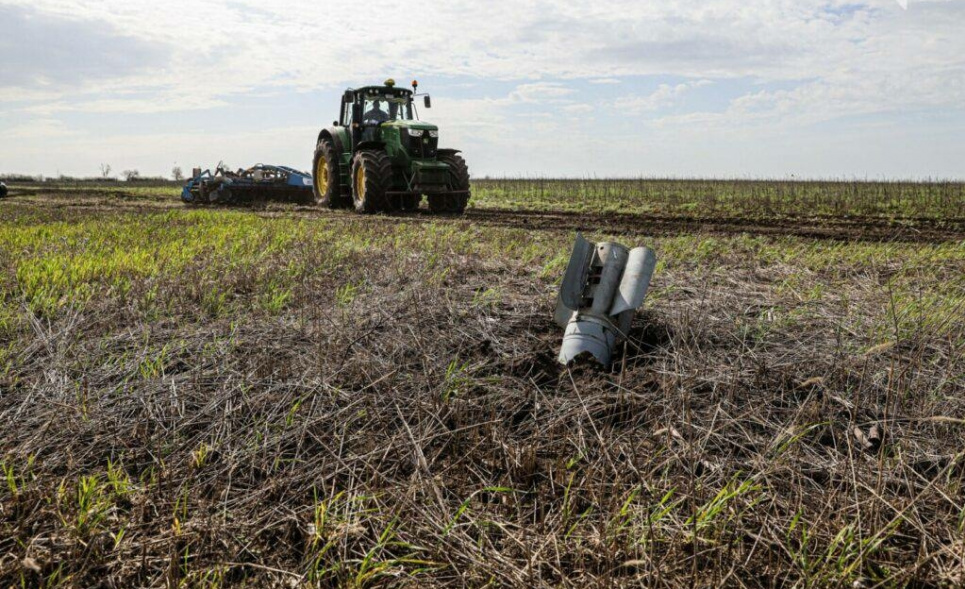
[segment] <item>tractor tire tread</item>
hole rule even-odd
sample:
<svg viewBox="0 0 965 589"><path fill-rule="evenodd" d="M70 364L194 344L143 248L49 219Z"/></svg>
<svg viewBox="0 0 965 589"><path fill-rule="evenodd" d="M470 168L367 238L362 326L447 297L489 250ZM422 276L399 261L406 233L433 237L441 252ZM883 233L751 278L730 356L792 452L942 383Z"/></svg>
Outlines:
<svg viewBox="0 0 965 589"><path fill-rule="evenodd" d="M365 150L357 153L353 161L352 174L353 194L355 189L355 181L360 167L364 167L365 177L365 199L361 201L353 197L354 208L358 213L372 214L393 209L385 193L391 188L392 176L392 169L391 162L384 152L377 150Z"/></svg>
<svg viewBox="0 0 965 589"><path fill-rule="evenodd" d="M349 204L341 193L340 185L341 181L340 166L338 159L338 155L332 142L326 138L322 138L317 145L313 161L313 194L315 202L330 209L345 208ZM317 184L318 162L320 154L324 156L329 166L329 182L327 191L321 195Z"/></svg>
<svg viewBox="0 0 965 589"><path fill-rule="evenodd" d="M463 214L470 198L470 176L468 167L463 157L456 153L439 154L438 160L449 165L450 176L449 187L452 191L465 192L461 194L441 193L428 195L428 201L430 210L435 213Z"/></svg>

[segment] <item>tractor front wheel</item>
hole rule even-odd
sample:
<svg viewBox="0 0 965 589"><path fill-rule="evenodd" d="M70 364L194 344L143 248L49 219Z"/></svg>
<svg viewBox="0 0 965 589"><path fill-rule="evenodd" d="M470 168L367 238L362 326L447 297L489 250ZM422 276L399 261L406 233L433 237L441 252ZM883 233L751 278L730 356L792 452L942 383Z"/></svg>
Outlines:
<svg viewBox="0 0 965 589"><path fill-rule="evenodd" d="M391 163L386 154L380 151L361 151L355 155L352 168L352 194L355 211L365 214L370 214L390 209L390 205L386 193L390 188L392 180L392 170Z"/></svg>
<svg viewBox="0 0 965 589"><path fill-rule="evenodd" d="M449 189L453 192L449 193L429 194L428 201L430 210L435 213L463 214L470 197L470 177L468 167L464 159L458 154L439 155L438 161L446 163L449 167Z"/></svg>
<svg viewBox="0 0 965 589"><path fill-rule="evenodd" d="M324 138L319 141L316 148L313 165L313 191L316 202L331 209L339 208L345 206L340 191L340 174L337 154L331 141Z"/></svg>

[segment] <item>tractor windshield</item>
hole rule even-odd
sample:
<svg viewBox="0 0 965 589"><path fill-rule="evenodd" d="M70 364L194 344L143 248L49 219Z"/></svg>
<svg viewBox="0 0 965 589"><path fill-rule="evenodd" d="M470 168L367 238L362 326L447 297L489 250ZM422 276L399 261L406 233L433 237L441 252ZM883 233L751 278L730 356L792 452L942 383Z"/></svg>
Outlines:
<svg viewBox="0 0 965 589"><path fill-rule="evenodd" d="M387 121L406 120L412 120L411 98L405 95L397 96L373 93L375 94L366 94L364 103L363 116L363 124L376 124Z"/></svg>

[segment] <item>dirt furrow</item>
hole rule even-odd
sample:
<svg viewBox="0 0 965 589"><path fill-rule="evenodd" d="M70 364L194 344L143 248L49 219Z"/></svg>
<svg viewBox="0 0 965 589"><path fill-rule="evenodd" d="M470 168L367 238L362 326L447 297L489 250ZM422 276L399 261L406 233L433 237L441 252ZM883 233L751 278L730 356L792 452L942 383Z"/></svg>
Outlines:
<svg viewBox="0 0 965 589"><path fill-rule="evenodd" d="M687 234L791 236L811 239L848 241L940 243L965 241L965 219L849 217L833 218L815 216L795 218L694 217L672 215L545 211L521 211L492 208L471 208L461 217L433 215L426 211L365 216L343 211L335 212L317 207L271 204L266 207L221 207L217 210L250 211L264 217L320 218L358 222L395 223L421 223L430 222L463 223L541 231L580 231L592 233L663 236ZM86 200L40 203L28 201L16 203L22 206L75 209L79 212L153 212L170 211L179 207L179 203L160 201L90 199Z"/></svg>

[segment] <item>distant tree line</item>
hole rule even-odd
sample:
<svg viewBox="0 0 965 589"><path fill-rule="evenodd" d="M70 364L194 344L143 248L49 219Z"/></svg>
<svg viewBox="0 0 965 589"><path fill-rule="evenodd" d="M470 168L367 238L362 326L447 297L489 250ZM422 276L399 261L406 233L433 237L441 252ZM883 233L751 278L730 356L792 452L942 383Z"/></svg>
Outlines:
<svg viewBox="0 0 965 589"><path fill-rule="evenodd" d="M106 163L99 166L100 176L78 176L62 175L52 176L11 173L0 174L0 180L9 183L69 183L73 184L82 183L92 184L97 183L116 183L120 181L118 177L112 174L113 169L111 165ZM136 169L127 169L119 173L124 182L144 184L159 184L180 183L184 181L184 175L182 169L176 165L171 172L171 179L163 176L144 176Z"/></svg>
<svg viewBox="0 0 965 589"><path fill-rule="evenodd" d="M0 174L0 179L6 183L84 183L97 184L122 182L118 177L109 177L85 176L87 177L65 175L53 176L19 174L15 173ZM123 182L144 184L145 183L163 183L167 184L179 182L163 176L142 176L138 174L124 177Z"/></svg>

